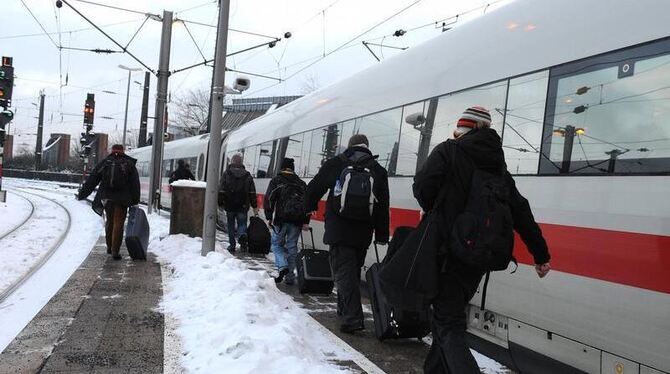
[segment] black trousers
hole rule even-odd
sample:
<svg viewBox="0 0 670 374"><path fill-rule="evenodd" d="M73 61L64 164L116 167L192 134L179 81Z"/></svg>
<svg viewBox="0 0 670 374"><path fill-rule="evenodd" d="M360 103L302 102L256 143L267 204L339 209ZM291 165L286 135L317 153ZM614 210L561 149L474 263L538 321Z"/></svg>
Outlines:
<svg viewBox="0 0 670 374"><path fill-rule="evenodd" d="M364 318L361 302L360 285L361 269L364 264L366 253L366 249L361 249L342 246L334 245L330 247L330 260L334 278L337 289L337 314L341 325L352 326L359 326L363 324Z"/></svg>
<svg viewBox="0 0 670 374"><path fill-rule="evenodd" d="M433 304L433 317L431 326L433 341L424 364L424 373L433 374L443 373L450 374L463 374L480 373L479 367L471 353L465 339L465 333L467 326L467 317L464 309L476 292L478 286L483 275L480 271L459 266L450 268L440 275L439 283L440 287L438 295Z"/></svg>

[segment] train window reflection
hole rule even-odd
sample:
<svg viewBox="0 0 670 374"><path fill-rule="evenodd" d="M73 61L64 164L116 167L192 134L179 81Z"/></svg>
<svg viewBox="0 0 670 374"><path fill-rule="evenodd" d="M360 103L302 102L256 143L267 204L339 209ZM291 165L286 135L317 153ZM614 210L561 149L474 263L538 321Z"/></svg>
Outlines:
<svg viewBox="0 0 670 374"><path fill-rule="evenodd" d="M295 168L295 172L299 175L302 168L302 162L303 164L302 156L303 140L305 136L303 133L291 136L288 140L288 143L286 147L285 157L294 159Z"/></svg>
<svg viewBox="0 0 670 374"><path fill-rule="evenodd" d="M311 132L311 142L308 166L307 169L307 177L314 177L323 163L328 159L333 157L338 154L341 125L331 125Z"/></svg>
<svg viewBox="0 0 670 374"><path fill-rule="evenodd" d="M430 148L432 149L441 142L453 137L453 133L456 123L464 111L471 106L479 105L489 110L492 118L492 128L497 130L500 135L502 128L502 114L505 103L507 88L507 81L503 81L471 89L461 92L445 96L439 99L432 129L427 129L427 136L430 136Z"/></svg>
<svg viewBox="0 0 670 374"><path fill-rule="evenodd" d="M609 56L595 58L590 63L591 69L580 69L576 63L574 74L556 74L550 85L550 104L544 131L544 146L552 162L544 162L543 173L576 173L599 174L624 173L654 173L670 171L670 128L667 123L670 112L670 54L648 58L650 48L659 48L652 45L637 48L631 51L616 52ZM665 44L666 51L670 49L670 43Z"/></svg>
<svg viewBox="0 0 670 374"><path fill-rule="evenodd" d="M359 121L353 120L343 122L341 131L339 153L342 153L347 148L348 142L352 135L359 133L360 125Z"/></svg>
<svg viewBox="0 0 670 374"><path fill-rule="evenodd" d="M419 144L421 137L421 132L425 123L425 112L429 104L422 102L404 106L401 119L402 121L398 151L397 163L395 173L398 176L414 176L417 167ZM409 116L415 119L410 118L411 124L406 121ZM423 119L418 117L423 115Z"/></svg>
<svg viewBox="0 0 670 374"><path fill-rule="evenodd" d="M258 160L259 147L257 146L246 147L241 153L243 157L243 164L246 170L254 176L256 176L256 169L258 164Z"/></svg>
<svg viewBox="0 0 670 374"><path fill-rule="evenodd" d="M270 178L273 176L274 164L275 164L274 159L276 149L276 145L277 141L271 141L262 144L258 147L260 148L255 176L258 178Z"/></svg>
<svg viewBox="0 0 670 374"><path fill-rule="evenodd" d="M300 167L296 166L296 173L301 177L307 177L308 175L312 137L312 132L307 132L302 134L303 135L300 159Z"/></svg>
<svg viewBox="0 0 670 374"><path fill-rule="evenodd" d="M366 135L369 141L372 153L380 156L377 160L381 166L385 167L388 171L389 176L395 175L397 160L400 125L402 114L402 108L397 108L360 118L356 120L356 127L358 127L358 132Z"/></svg>
<svg viewBox="0 0 670 374"><path fill-rule="evenodd" d="M507 103L503 140L503 145L507 166L510 173L515 174L537 174L540 155L541 142L549 72L545 71L528 75L510 80Z"/></svg>

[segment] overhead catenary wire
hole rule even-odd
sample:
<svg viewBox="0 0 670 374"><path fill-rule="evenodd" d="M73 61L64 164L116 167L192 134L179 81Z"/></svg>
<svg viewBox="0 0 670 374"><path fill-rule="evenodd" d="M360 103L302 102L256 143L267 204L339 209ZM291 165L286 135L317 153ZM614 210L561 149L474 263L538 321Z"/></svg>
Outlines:
<svg viewBox="0 0 670 374"><path fill-rule="evenodd" d="M88 4L117 10L136 14L149 15L160 18L160 16L159 15L150 13L121 7L105 4L100 3L88 0L74 0L72 1L77 1L79 2Z"/></svg>
<svg viewBox="0 0 670 374"><path fill-rule="evenodd" d="M0 36L0 40L15 39L23 38L36 37L46 35L43 33L32 33L28 34L20 34L16 35ZM100 27L109 27L122 25L126 24L133 23L140 21L142 19L136 19L132 20L124 21L100 25ZM96 27L85 27L87 28L82 28L62 31L62 33L66 33L70 34L82 32L87 31L96 30ZM58 31L46 32L47 35L56 35L59 33Z"/></svg>
<svg viewBox="0 0 670 374"><path fill-rule="evenodd" d="M53 45L57 48L59 48L59 46L54 40L51 36L46 30L42 24L35 15L25 2L24 0L20 0L23 5L30 14L35 21L40 27L45 35L46 35Z"/></svg>

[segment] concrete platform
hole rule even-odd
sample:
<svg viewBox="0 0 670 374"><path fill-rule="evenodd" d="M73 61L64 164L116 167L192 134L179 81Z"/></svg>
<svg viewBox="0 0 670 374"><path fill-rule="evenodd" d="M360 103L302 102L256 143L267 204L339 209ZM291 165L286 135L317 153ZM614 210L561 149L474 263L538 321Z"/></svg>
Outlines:
<svg viewBox="0 0 670 374"><path fill-rule="evenodd" d="M129 260L125 248L120 252L125 256L123 261L114 261L106 252L102 236L89 256L63 287L0 355L0 373L163 373L163 344L164 324L163 315L155 310L162 295L161 270L151 254L147 262Z"/></svg>
<svg viewBox="0 0 670 374"><path fill-rule="evenodd" d="M374 322L370 302L363 289L363 307L365 318L365 330L354 334L347 334L339 332L339 324L336 316L337 300L335 291L329 296L301 295L298 290L297 284L290 286L280 283L277 288L288 294L318 322L354 349L362 354L384 372L396 374L405 373L423 373L423 362L428 352L429 346L426 341L420 341L416 339L404 339L379 341L374 334ZM247 263L251 269L268 271L270 273L274 272L274 263L266 258L253 256L238 252L237 256ZM357 369L355 365L350 368Z"/></svg>

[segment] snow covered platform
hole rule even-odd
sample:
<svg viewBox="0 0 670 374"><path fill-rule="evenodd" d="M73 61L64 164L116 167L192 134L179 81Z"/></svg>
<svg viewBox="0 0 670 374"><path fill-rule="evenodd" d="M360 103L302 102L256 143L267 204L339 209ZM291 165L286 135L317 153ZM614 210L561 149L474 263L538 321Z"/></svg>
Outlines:
<svg viewBox="0 0 670 374"><path fill-rule="evenodd" d="M106 253L103 235L84 262L59 291L0 355L0 373L21 372L29 373L78 372L112 372L117 373L130 372L159 373L163 371L163 315L155 310L162 295L160 266L150 256L148 261L131 261L122 247L123 261L114 261Z"/></svg>

